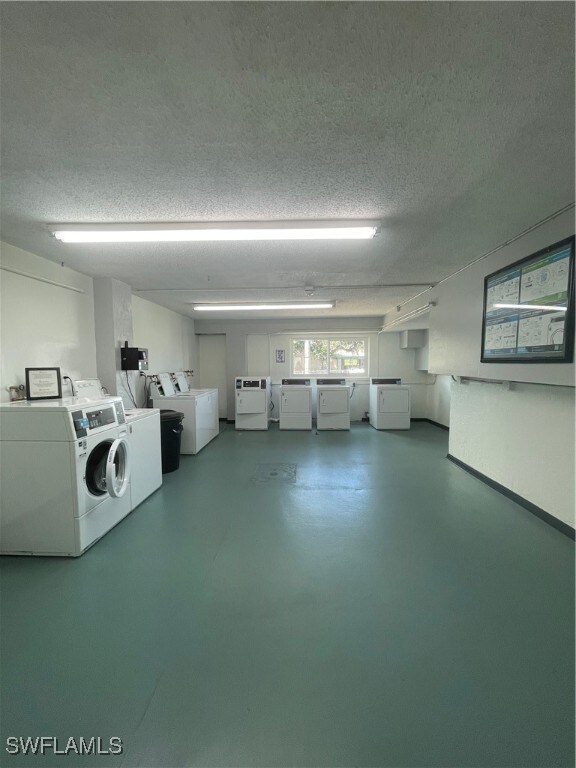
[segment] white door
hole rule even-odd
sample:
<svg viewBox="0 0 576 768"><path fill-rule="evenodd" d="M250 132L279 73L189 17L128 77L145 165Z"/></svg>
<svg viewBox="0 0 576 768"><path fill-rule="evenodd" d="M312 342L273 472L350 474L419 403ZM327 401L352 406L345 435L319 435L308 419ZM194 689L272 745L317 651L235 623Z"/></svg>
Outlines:
<svg viewBox="0 0 576 768"><path fill-rule="evenodd" d="M227 381L226 358L226 334L210 334L208 335L198 335L198 356L199 366L198 388L218 389L219 418L227 418Z"/></svg>
<svg viewBox="0 0 576 768"><path fill-rule="evenodd" d="M319 408L321 413L331 414L338 413L348 413L349 409L349 395L348 390L339 389L333 390L325 389L321 389L319 393Z"/></svg>
<svg viewBox="0 0 576 768"><path fill-rule="evenodd" d="M259 414L267 412L266 390L236 390L236 414Z"/></svg>
<svg viewBox="0 0 576 768"><path fill-rule="evenodd" d="M281 390L281 412L287 414L302 413L307 414L311 412L311 390L285 388Z"/></svg>
<svg viewBox="0 0 576 768"><path fill-rule="evenodd" d="M381 388L379 394L379 411L382 413L405 413L409 411L409 393L408 389L393 388L387 389Z"/></svg>

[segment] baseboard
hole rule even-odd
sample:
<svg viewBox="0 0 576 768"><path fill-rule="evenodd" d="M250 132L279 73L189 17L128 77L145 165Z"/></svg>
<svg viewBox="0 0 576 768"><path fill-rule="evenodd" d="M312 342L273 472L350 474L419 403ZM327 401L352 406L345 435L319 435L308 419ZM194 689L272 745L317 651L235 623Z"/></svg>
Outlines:
<svg viewBox="0 0 576 768"><path fill-rule="evenodd" d="M570 526L518 494L512 491L505 486L492 479L465 463L450 454L446 454L448 459L467 472L515 502L536 516L573 540L576 540L576 531Z"/></svg>
<svg viewBox="0 0 576 768"><path fill-rule="evenodd" d="M426 418L411 418L411 422L426 422L431 424L444 430L449 431L449 427L445 425L430 419Z"/></svg>

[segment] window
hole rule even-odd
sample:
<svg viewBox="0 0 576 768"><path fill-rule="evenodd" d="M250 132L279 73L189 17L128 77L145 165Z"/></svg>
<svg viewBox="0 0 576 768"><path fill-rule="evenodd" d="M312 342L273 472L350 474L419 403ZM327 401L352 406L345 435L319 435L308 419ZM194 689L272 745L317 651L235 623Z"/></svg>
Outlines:
<svg viewBox="0 0 576 768"><path fill-rule="evenodd" d="M291 371L292 375L351 377L367 375L367 363L366 358L367 344L365 338L293 338L291 345Z"/></svg>

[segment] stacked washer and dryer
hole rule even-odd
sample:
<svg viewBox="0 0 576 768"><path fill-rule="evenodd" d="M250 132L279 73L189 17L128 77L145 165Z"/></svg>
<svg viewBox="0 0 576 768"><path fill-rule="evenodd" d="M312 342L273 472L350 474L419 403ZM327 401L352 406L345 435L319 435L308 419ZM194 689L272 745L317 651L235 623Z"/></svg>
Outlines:
<svg viewBox="0 0 576 768"><path fill-rule="evenodd" d="M126 419L121 397L109 397L98 400L74 397L57 400L12 402L0 405L0 445L3 475L0 493L2 512L0 523L0 553L12 554L79 556L128 514L132 508L130 489L131 469L131 456Z"/></svg>

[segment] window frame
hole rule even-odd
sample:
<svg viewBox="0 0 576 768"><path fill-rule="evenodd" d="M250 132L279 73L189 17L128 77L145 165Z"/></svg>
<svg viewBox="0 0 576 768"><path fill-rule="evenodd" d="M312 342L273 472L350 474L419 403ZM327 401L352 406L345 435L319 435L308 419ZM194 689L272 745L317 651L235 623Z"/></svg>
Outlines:
<svg viewBox="0 0 576 768"><path fill-rule="evenodd" d="M365 333L360 334L350 333L332 333L310 334L294 334L290 336L289 351L289 368L291 377L304 379L311 378L330 378L363 379L369 378L369 335ZM342 372L312 373L296 373L294 370L294 342L299 341L325 341L328 345L328 369L330 361L330 343L336 341L361 341L364 345L364 353L365 369L363 373L346 372Z"/></svg>

